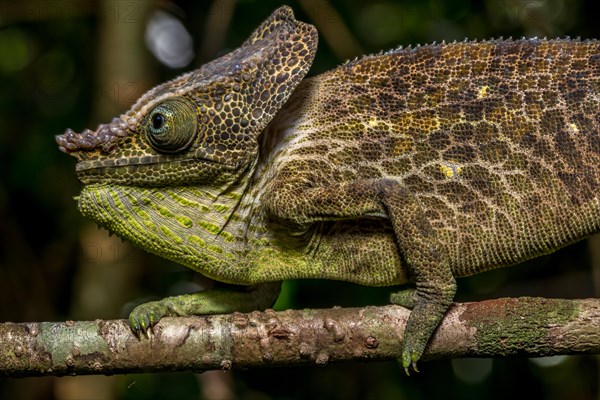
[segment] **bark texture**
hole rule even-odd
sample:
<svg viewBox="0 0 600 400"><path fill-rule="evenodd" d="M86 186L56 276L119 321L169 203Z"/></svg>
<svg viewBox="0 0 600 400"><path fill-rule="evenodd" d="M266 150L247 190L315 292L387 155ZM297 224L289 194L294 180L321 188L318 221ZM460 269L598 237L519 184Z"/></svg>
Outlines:
<svg viewBox="0 0 600 400"><path fill-rule="evenodd" d="M199 371L219 369L270 367L309 364L324 365L328 363L387 360L400 357L404 327L410 311L401 307L392 305L381 307L273 311L186 318L164 318L156 325L152 336L139 338L132 333L125 320L110 320L27 323L0 323L0 376L20 376L106 374L192 370ZM473 303L457 303L452 306L427 348L423 360L466 357L509 357L520 356L535 357L565 354L600 354L600 299L569 300L522 297L492 300Z"/></svg>

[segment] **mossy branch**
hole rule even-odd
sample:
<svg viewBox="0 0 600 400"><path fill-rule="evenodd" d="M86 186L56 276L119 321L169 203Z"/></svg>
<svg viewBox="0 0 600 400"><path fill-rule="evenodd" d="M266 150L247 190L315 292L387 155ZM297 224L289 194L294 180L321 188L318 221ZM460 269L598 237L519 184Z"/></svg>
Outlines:
<svg viewBox="0 0 600 400"><path fill-rule="evenodd" d="M381 307L309 310L271 311L187 318L164 318L155 328L153 337L137 339L124 320L108 320L55 323L0 323L0 376L19 376L102 374L188 370L199 371L216 369L268 367L395 359L401 354L402 334L410 310L393 305ZM453 304L428 347L423 360L464 357L506 357L521 356L534 357L564 354L600 354L600 299L568 300L533 298L504 298L482 302Z"/></svg>

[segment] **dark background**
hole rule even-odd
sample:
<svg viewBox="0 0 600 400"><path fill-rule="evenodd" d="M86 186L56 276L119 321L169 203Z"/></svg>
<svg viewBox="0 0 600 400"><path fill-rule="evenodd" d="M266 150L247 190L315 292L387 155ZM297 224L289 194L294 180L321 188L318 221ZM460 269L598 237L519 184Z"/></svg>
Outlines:
<svg viewBox="0 0 600 400"><path fill-rule="evenodd" d="M535 36L599 38L598 11L591 0L390 1L326 0L286 1L230 0L195 2L160 1L0 1L0 321L42 321L125 317L134 305L152 296L161 297L207 285L201 278L182 267L134 249L98 229L77 212L73 199L81 188L74 175L75 160L58 151L53 137L68 128L79 131L107 121L123 112L150 87L236 48L279 4L292 5L298 19L314 24L320 32L320 46L310 76L332 68L349 58L402 45L478 38ZM102 377L0 379L0 398L13 399L187 399L191 398L294 399L474 398L501 399L521 397L556 399L598 399L598 357L573 356L536 360L446 360L420 364L421 373L407 378L395 362L230 372L155 374ZM521 295L573 298L598 297L598 267L592 267L593 254L600 249L596 238L513 268L502 269L459 280L458 302ZM372 289L333 281L287 282L277 308L349 306L385 304L390 288ZM148 44L164 33L181 36L163 51L151 51Z"/></svg>

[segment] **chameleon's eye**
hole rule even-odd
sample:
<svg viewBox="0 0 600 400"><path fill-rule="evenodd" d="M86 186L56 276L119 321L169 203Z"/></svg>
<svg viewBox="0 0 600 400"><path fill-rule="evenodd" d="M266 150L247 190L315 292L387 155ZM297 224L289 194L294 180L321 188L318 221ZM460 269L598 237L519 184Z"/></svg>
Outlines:
<svg viewBox="0 0 600 400"><path fill-rule="evenodd" d="M176 98L164 101L151 110L145 120L144 125L147 139L153 148L160 152L167 153L175 153L186 150L192 143L196 136L197 130L197 116L193 103L189 100L185 98Z"/></svg>
<svg viewBox="0 0 600 400"><path fill-rule="evenodd" d="M152 127L153 132L159 132L159 131L163 126L166 120L165 116L159 112L157 112L153 114L152 119Z"/></svg>

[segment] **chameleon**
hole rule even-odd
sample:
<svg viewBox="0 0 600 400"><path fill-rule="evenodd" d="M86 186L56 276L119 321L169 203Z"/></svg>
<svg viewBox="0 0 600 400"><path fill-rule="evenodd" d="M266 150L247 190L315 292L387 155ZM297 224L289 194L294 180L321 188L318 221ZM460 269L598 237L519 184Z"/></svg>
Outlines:
<svg viewBox="0 0 600 400"><path fill-rule="evenodd" d="M274 11L238 49L148 91L126 112L109 123L77 133L70 129L55 137L60 150L77 158L76 173L84 188L76 199L81 213L115 234L156 255L179 263L215 280L235 285L167 298L137 306L128 319L134 332L147 334L162 317L251 311L269 308L278 296L282 279L332 279L372 286L410 285L390 295L390 302L412 309L403 333L401 361L406 371L413 370L454 298L457 278L513 264L554 251L600 230L600 42L592 39L501 39L430 44L400 48L351 60L330 71L306 79L317 49L318 35L314 26L296 20L291 9L287 5Z"/></svg>

